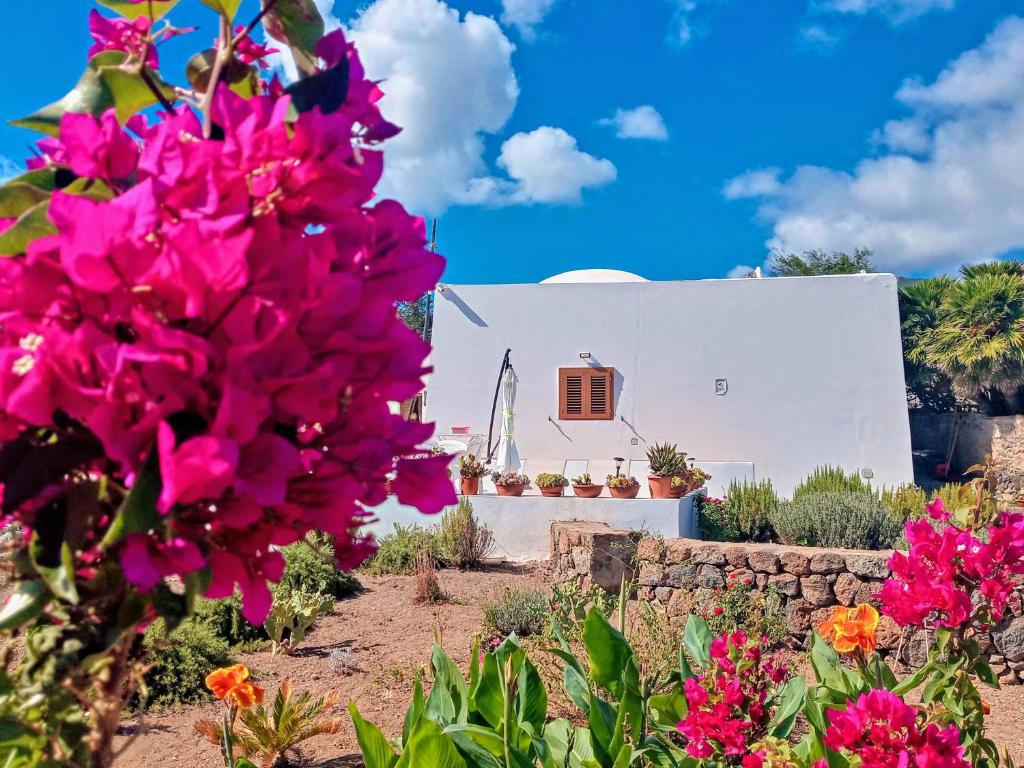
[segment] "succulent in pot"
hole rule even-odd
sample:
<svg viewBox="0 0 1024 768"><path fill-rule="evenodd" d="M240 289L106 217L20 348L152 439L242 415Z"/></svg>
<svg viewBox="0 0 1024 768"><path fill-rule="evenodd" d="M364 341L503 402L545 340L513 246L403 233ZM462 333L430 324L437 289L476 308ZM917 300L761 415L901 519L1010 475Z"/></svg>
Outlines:
<svg viewBox="0 0 1024 768"><path fill-rule="evenodd" d="M524 474L510 470L492 472L491 476L499 496L521 496L526 486L529 482L529 478Z"/></svg>
<svg viewBox="0 0 1024 768"><path fill-rule="evenodd" d="M682 490L677 493L673 492L673 478L680 478L685 481L689 475L686 453L679 451L676 444L662 443L656 443L646 451L649 465L649 474L648 481L652 498L669 498L682 495ZM677 484L675 487L680 489L684 487Z"/></svg>
<svg viewBox="0 0 1024 768"><path fill-rule="evenodd" d="M543 495L548 496L562 496L564 492L564 488L569 484L564 475L557 473L541 473L534 478L534 482L540 489Z"/></svg>
<svg viewBox="0 0 1024 768"><path fill-rule="evenodd" d="M622 475L609 475L606 483L613 498L620 498L629 499L636 498L639 492L640 486L639 482L635 477Z"/></svg>
<svg viewBox="0 0 1024 768"><path fill-rule="evenodd" d="M461 490L463 495L477 495L479 492L480 478L487 472L484 464L477 460L474 454L467 454L459 458L459 470L461 481Z"/></svg>
<svg viewBox="0 0 1024 768"><path fill-rule="evenodd" d="M712 476L708 473L696 467L692 467L690 470L690 476L687 491L685 492L690 492L702 488Z"/></svg>
<svg viewBox="0 0 1024 768"><path fill-rule="evenodd" d="M572 479L573 492L575 496L582 498L594 498L600 496L603 486L599 484L594 483L589 473L583 473Z"/></svg>

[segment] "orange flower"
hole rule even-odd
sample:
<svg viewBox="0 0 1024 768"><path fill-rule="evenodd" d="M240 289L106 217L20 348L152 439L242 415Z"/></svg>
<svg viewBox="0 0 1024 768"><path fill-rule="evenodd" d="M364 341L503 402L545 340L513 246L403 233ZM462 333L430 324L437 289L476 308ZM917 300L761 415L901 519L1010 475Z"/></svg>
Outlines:
<svg viewBox="0 0 1024 768"><path fill-rule="evenodd" d="M232 666L215 670L208 675L205 680L206 685L213 693L217 699L228 699L244 709L263 702L264 693L263 689L249 680L249 669L243 664L237 664Z"/></svg>
<svg viewBox="0 0 1024 768"><path fill-rule="evenodd" d="M850 655L859 649L868 655L876 649L876 631L879 621L879 612L873 607L865 602L852 608L837 606L829 619L818 625L818 632L831 643L837 652Z"/></svg>

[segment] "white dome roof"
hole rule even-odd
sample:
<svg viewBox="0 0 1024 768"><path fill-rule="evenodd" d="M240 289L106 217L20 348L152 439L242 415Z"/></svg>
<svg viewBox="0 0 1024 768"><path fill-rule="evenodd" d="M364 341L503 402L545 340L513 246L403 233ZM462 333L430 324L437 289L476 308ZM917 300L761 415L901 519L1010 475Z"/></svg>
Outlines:
<svg viewBox="0 0 1024 768"><path fill-rule="evenodd" d="M547 278L541 281L542 284L555 283L611 283L634 282L647 282L646 278L630 272L611 269L581 269L564 272Z"/></svg>

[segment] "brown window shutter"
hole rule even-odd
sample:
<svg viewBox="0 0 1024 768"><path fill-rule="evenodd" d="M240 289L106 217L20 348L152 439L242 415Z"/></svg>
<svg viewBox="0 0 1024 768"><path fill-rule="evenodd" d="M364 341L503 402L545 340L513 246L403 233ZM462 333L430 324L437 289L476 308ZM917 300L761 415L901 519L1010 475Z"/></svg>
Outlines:
<svg viewBox="0 0 1024 768"><path fill-rule="evenodd" d="M561 368L559 372L559 418L563 420L608 420L614 418L614 368Z"/></svg>

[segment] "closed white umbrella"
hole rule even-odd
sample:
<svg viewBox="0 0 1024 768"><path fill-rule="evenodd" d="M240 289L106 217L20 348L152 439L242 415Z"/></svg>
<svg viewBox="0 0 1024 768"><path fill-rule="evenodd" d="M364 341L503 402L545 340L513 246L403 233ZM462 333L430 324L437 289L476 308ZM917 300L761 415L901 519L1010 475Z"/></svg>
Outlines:
<svg viewBox="0 0 1024 768"><path fill-rule="evenodd" d="M519 457L514 438L514 404L518 379L512 367L508 366L502 382L502 422L501 433L495 457L495 465L498 470L519 471L522 465Z"/></svg>

